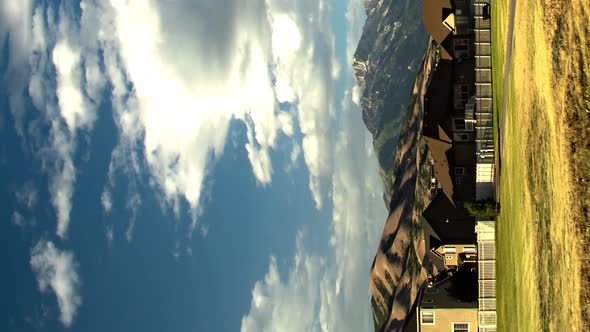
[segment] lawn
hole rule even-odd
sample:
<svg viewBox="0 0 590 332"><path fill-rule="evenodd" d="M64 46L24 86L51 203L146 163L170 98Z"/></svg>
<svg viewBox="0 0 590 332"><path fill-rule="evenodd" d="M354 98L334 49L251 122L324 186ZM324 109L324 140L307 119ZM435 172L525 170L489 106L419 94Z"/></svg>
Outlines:
<svg viewBox="0 0 590 332"><path fill-rule="evenodd" d="M582 1L556 1L549 4L539 0L517 0L511 63L507 95L503 93L504 66L508 28L509 0L495 0L492 9L494 107L496 124L506 123L502 134L501 169L499 184L499 198L501 209L497 225L497 275L498 329L502 331L583 331L582 308L589 307L581 291L587 277L581 277L583 261L579 255L588 221L580 214L588 193L578 191L580 162L572 156L572 149L579 148L572 138L572 114L583 111L588 71L588 9L590 5ZM507 111L503 120L501 111L503 98L507 98ZM570 88L572 81L582 88ZM563 11L570 6L571 13Z"/></svg>

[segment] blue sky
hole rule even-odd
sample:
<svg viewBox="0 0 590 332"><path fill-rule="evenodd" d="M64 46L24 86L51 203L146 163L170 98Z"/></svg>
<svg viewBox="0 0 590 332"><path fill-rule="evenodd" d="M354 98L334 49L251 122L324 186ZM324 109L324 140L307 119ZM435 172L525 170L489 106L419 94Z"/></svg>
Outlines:
<svg viewBox="0 0 590 332"><path fill-rule="evenodd" d="M372 329L367 276L386 215L371 139L362 123L351 63L365 17L361 1L286 0L232 1L30 1L3 2L0 6L0 75L0 141L2 261L8 262L0 302L1 331L356 331Z"/></svg>

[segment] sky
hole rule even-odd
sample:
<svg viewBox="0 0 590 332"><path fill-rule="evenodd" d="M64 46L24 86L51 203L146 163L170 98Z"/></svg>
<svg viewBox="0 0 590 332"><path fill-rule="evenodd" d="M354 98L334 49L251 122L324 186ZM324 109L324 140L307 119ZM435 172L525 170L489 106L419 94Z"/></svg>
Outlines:
<svg viewBox="0 0 590 332"><path fill-rule="evenodd" d="M351 61L366 18L361 0L121 0L47 1L20 0L0 2L0 205L0 257L5 264L0 301L0 331L372 331L368 274L387 213L383 200L371 138L362 122Z"/></svg>

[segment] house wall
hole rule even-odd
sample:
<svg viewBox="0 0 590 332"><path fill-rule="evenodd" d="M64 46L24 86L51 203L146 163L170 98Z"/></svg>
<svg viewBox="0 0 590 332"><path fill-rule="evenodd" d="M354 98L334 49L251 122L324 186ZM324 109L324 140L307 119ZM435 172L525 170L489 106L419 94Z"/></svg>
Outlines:
<svg viewBox="0 0 590 332"><path fill-rule="evenodd" d="M419 328L419 332L453 332L453 323L469 323L469 332L478 332L478 323L477 316L478 312L477 308L463 309L441 309L421 309L424 310L433 310L435 314L434 325L427 325L420 323Z"/></svg>
<svg viewBox="0 0 590 332"><path fill-rule="evenodd" d="M443 245L436 249L436 252L444 258L444 263L446 268L453 267L457 267L459 264L459 255L466 252L466 250L469 251L475 255L476 251L476 246L472 244L458 244L454 245ZM450 248L454 248L454 252L449 252L445 253L445 249L449 249ZM446 251L452 251L451 249Z"/></svg>
<svg viewBox="0 0 590 332"><path fill-rule="evenodd" d="M467 201L475 199L476 187L476 178L477 174L476 169L476 148L475 143L456 143L453 147L453 172L455 171L454 167L463 167L464 171L464 175L453 174L453 180L455 183L454 191L455 195L455 201ZM461 178L457 184L457 177Z"/></svg>
<svg viewBox="0 0 590 332"><path fill-rule="evenodd" d="M453 82L456 84L466 84L474 86L475 82L475 58L473 57L466 60L462 60L461 62L455 61L453 73ZM471 89L470 94L472 94L476 91L472 90ZM474 41L471 39L470 44Z"/></svg>

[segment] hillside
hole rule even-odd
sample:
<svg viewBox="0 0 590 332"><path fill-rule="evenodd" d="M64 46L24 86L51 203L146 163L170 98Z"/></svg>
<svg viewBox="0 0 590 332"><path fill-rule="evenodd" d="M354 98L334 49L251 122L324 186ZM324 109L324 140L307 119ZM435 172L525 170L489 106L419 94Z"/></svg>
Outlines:
<svg viewBox="0 0 590 332"><path fill-rule="evenodd" d="M410 96L406 115L402 124L398 143L395 150L393 166L394 174L392 184L392 199L390 205L390 213L386 221L381 239L369 275L369 281L373 296L371 300L376 331L401 331L416 299L419 290L426 277L426 273L423 267L426 251L421 213L429 202L428 182L429 178L429 157L421 133L423 100L429 77L435 62L436 47L430 45L425 53Z"/></svg>
<svg viewBox="0 0 590 332"><path fill-rule="evenodd" d="M374 141L374 148L379 162L385 202L389 207L393 185L395 149L397 145L400 131L408 105L408 99L427 41L427 36L422 27L421 1L364 0L367 17L362 35L355 53L353 65L357 81L363 92L361 99L362 118Z"/></svg>

